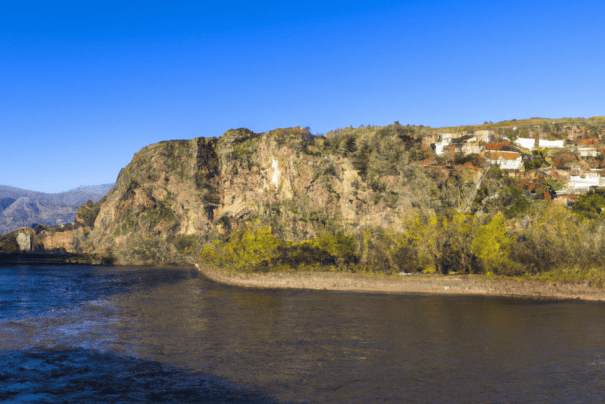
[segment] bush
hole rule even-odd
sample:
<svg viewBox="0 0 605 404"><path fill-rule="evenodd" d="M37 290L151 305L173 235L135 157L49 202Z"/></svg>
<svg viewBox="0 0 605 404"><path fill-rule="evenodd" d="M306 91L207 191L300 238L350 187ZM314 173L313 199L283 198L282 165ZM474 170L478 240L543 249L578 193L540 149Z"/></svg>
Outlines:
<svg viewBox="0 0 605 404"><path fill-rule="evenodd" d="M575 157L574 155L566 151L562 151L555 155L554 157L553 164L558 168L563 168L567 167L568 164L574 161Z"/></svg>
<svg viewBox="0 0 605 404"><path fill-rule="evenodd" d="M502 190L502 195L500 201L503 207L502 211L507 218L512 218L527 210L530 206L528 201L524 196L522 190L515 186L510 186Z"/></svg>
<svg viewBox="0 0 605 404"><path fill-rule="evenodd" d="M510 248L514 240L512 236L508 235L505 226L506 220L503 215L497 214L491 219L489 223L479 227L476 232L476 236L472 242L472 250L482 262L488 272L496 273L503 270L507 267L510 267L512 263L509 258Z"/></svg>
<svg viewBox="0 0 605 404"><path fill-rule="evenodd" d="M603 217L601 215L605 206L605 199L602 195L595 193L589 193L579 197L577 201L572 205L572 211L582 216L593 219L599 218Z"/></svg>
<svg viewBox="0 0 605 404"><path fill-rule="evenodd" d="M518 235L517 242L512 245L510 258L521 266L520 271L532 274L547 272L553 269L580 267L596 267L605 265L605 258L601 252L605 244L604 225L602 221L587 220L562 206L546 202L539 202L530 211L530 216L526 218L527 228Z"/></svg>
<svg viewBox="0 0 605 404"><path fill-rule="evenodd" d="M88 227L94 227L94 223L98 215L100 210L101 202L94 203L92 200L88 200L87 202L79 207L76 216L76 221Z"/></svg>
<svg viewBox="0 0 605 404"><path fill-rule="evenodd" d="M471 163L474 167L482 167L484 161L482 156L478 154L468 154L468 155L456 157L455 162L455 164L463 165L467 163Z"/></svg>
<svg viewBox="0 0 605 404"><path fill-rule="evenodd" d="M199 243L199 236L193 234L188 235L179 235L174 238L173 244L179 253L186 255L190 255L196 250Z"/></svg>
<svg viewBox="0 0 605 404"><path fill-rule="evenodd" d="M200 255L201 261L211 264L243 271L267 271L271 268L298 268L302 266L312 267L346 265L357 263L356 244L356 239L352 236L340 232L335 234L323 234L316 238L298 243L287 242L273 235L270 227L255 228L250 227L233 234L226 242L215 241L212 245L204 246Z"/></svg>

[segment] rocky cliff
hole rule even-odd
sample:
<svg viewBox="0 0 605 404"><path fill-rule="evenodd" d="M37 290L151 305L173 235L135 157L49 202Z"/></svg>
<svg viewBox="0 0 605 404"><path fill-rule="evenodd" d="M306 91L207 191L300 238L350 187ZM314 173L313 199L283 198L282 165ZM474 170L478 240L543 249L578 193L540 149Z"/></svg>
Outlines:
<svg viewBox="0 0 605 404"><path fill-rule="evenodd" d="M561 277L603 283L603 210L605 198L601 189L580 196L571 209L552 200L562 185L551 165L561 163L561 155L578 159L580 166L603 168L604 157L573 156L574 145L593 144L599 147L605 127L605 118L595 117L579 125L574 121L549 123L542 119L497 123L491 128L457 128L460 139L470 139L468 132L492 137L486 148L515 147L508 141L516 135L566 139L566 150L535 150L524 154L525 170L508 173L490 165L480 154L458 152L455 145L439 156L431 148L431 143L440 140L442 129L398 125L339 129L320 136L311 135L307 129L298 127L257 133L244 129L230 130L220 137L161 142L142 149L119 175L116 185L103 199L80 206L74 223L21 229L0 237L0 253L11 255L11 262L19 262L29 253L35 262L46 254L59 254L64 261L134 264L200 263L210 266L260 272L276 269L368 271L385 273L418 272L494 273L506 275L545 276L556 270Z"/></svg>
<svg viewBox="0 0 605 404"><path fill-rule="evenodd" d="M141 149L120 173L115 186L101 202L81 206L73 227L38 229L33 245L41 249L60 249L68 252L89 253L112 258L117 263L141 264L180 262L189 254L204 246L226 241L235 233L251 226L270 227L272 235L287 242L298 243L326 234L358 234L365 229L381 228L402 232L406 222L415 217L462 206L473 192L481 172L465 167L443 167L429 165L425 159L431 154L413 128L396 125L386 127L348 128L317 137L300 127L255 133L246 129L230 130L219 138L202 138L161 142Z"/></svg>

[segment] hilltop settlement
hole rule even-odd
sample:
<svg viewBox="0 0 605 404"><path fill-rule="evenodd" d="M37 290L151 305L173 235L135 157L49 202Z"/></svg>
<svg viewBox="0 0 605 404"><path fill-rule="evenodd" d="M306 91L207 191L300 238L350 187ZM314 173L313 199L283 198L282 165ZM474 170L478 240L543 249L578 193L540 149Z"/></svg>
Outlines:
<svg viewBox="0 0 605 404"><path fill-rule="evenodd" d="M230 130L218 138L207 137L162 142L144 147L120 173L115 186L99 202L90 201L79 207L74 224L27 226L0 236L0 257L10 261L61 255L63 261L123 264L199 264L237 272L304 271L324 270L388 274L481 274L588 282L602 286L605 260L600 252L605 246L603 210L605 202L605 117L552 119L538 118L444 128L404 125L347 127L314 136L307 128L298 127L255 133L247 129Z"/></svg>

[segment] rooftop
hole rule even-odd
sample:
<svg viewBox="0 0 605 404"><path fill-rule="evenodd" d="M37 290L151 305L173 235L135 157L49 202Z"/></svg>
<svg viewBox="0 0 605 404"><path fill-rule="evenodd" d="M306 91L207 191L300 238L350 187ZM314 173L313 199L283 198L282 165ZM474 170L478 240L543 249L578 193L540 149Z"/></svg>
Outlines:
<svg viewBox="0 0 605 404"><path fill-rule="evenodd" d="M490 159L495 160L502 158L503 159L512 160L517 159L521 157L521 154L516 152L503 151L493 152L494 151L490 152L489 157Z"/></svg>

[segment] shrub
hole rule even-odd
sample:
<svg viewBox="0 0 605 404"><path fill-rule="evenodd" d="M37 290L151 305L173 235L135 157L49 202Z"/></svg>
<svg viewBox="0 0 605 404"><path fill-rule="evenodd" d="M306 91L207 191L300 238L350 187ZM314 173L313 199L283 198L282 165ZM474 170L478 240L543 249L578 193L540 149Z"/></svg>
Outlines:
<svg viewBox="0 0 605 404"><path fill-rule="evenodd" d="M558 168L564 168L570 163L574 161L575 157L574 155L570 153L565 151L561 151L554 157L553 164Z"/></svg>
<svg viewBox="0 0 605 404"><path fill-rule="evenodd" d="M472 250L482 262L488 272L495 273L502 270L507 267L511 266L512 263L509 258L510 248L514 240L512 236L508 235L505 226L506 220L503 215L497 214L491 219L489 223L479 227L476 232L476 236L472 242Z"/></svg>
<svg viewBox="0 0 605 404"><path fill-rule="evenodd" d="M84 226L93 227L96 219L99 213L101 202L94 203L92 200L88 200L87 202L79 207L76 216L76 221L82 223Z"/></svg>
<svg viewBox="0 0 605 404"><path fill-rule="evenodd" d="M196 249L199 243L199 236L192 234L187 235L177 235L173 241L173 244L179 253L186 255L191 255Z"/></svg>
<svg viewBox="0 0 605 404"><path fill-rule="evenodd" d="M589 193L579 197L577 201L572 205L572 211L582 216L593 219L603 217L601 216L604 206L605 208L605 199L602 195L595 193Z"/></svg>
<svg viewBox="0 0 605 404"><path fill-rule="evenodd" d="M271 267L280 268L298 268L302 266L318 267L322 266L349 265L357 262L356 248L357 244L355 237L340 232L335 234L323 234L316 238L298 243L287 242L273 235L270 227L255 228L250 227L233 234L226 242L215 241L212 245L204 246L200 255L200 260L212 264L244 271L268 271Z"/></svg>
<svg viewBox="0 0 605 404"><path fill-rule="evenodd" d="M529 202L527 200L523 195L523 192L518 187L514 186L510 186L502 190L502 194L501 201L503 207L502 211L506 217L510 219L527 210L529 206Z"/></svg>

